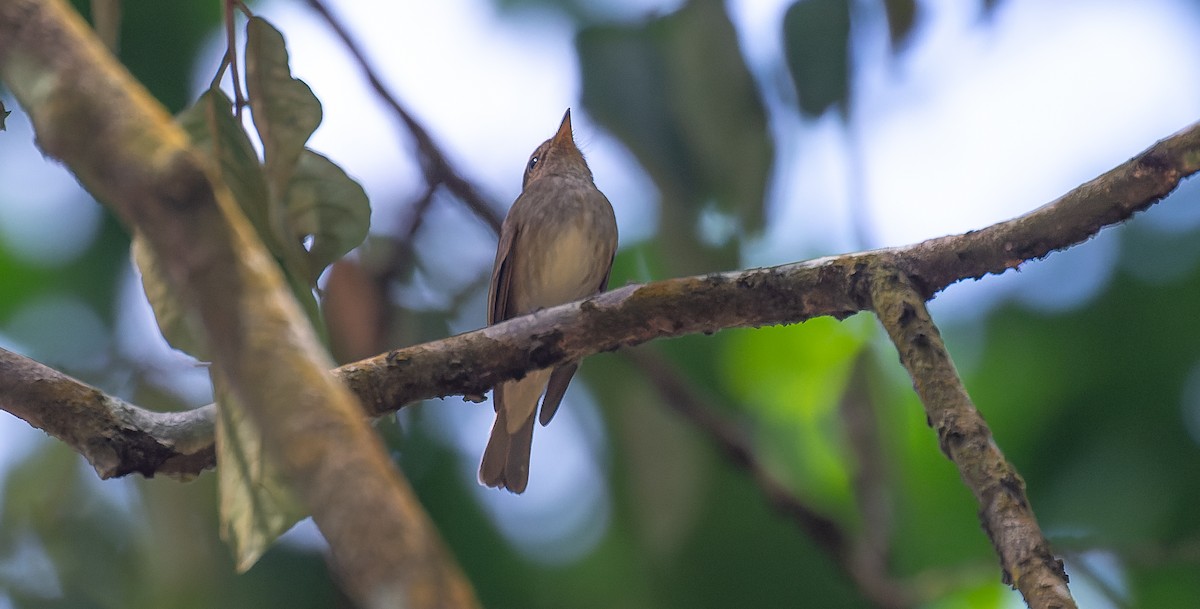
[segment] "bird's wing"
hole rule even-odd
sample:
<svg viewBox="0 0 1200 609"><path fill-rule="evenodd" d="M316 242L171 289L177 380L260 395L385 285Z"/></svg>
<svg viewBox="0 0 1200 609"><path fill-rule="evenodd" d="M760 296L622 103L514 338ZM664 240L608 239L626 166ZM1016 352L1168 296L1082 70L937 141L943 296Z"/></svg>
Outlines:
<svg viewBox="0 0 1200 609"><path fill-rule="evenodd" d="M493 270L490 282L487 315L487 324L492 325L509 318L509 304L511 281L511 266L513 254L513 247L516 241L517 227L506 224L502 229Z"/></svg>
<svg viewBox="0 0 1200 609"><path fill-rule="evenodd" d="M578 362L573 362L558 367L554 369L549 379L539 415L539 422L544 426L548 424L556 412L572 377L578 368Z"/></svg>
<svg viewBox="0 0 1200 609"><path fill-rule="evenodd" d="M512 273L512 252L517 230L506 223L502 228L496 257L489 287L487 314L487 322L489 326L509 318L509 304ZM501 411L505 402L503 389L504 383L494 386L492 402L494 407L497 412Z"/></svg>

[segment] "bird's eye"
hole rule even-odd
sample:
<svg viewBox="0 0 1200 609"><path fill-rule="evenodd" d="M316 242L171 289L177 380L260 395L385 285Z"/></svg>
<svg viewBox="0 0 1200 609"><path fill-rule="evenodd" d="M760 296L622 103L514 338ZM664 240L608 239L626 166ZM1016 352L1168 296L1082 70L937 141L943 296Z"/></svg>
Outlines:
<svg viewBox="0 0 1200 609"><path fill-rule="evenodd" d="M537 165L539 161L539 157L535 155L535 156L531 157L527 167L527 171L533 170L536 165Z"/></svg>

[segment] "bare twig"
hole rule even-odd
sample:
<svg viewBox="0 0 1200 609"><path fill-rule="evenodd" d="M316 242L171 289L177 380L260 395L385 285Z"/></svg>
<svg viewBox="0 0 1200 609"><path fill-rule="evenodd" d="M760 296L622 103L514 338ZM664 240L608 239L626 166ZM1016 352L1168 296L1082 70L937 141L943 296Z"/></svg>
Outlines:
<svg viewBox="0 0 1200 609"><path fill-rule="evenodd" d="M874 581L888 578L888 564L893 507L888 488L889 475L876 413L866 387L867 354L863 353L854 360L852 376L840 405L840 413L846 434L847 444L852 456L854 497L862 520L862 529L854 551L856 568ZM906 591L910 600L917 601L910 585Z"/></svg>
<svg viewBox="0 0 1200 609"><path fill-rule="evenodd" d="M1004 581L1019 589L1031 609L1070 609L1076 607L1067 586L1068 579L1061 560L1055 558L1037 523L1025 492L1025 483L999 450L988 427L966 392L938 331L926 310L925 301L905 274L880 266L870 279L873 307L900 354L901 362L909 372L931 424L937 432L942 451L955 463L966 486L971 490L980 506L980 520L1001 561Z"/></svg>
<svg viewBox="0 0 1200 609"><path fill-rule="evenodd" d="M222 66L217 72L213 85L217 85L224 71L224 67L228 65L231 77L231 84L234 95L234 110L237 117L241 119L243 110L246 105L246 100L241 87L241 78L238 67L236 40L235 15L235 8L239 8L242 12L249 14L248 8L239 0L226 0L222 3L223 11L223 17L226 36L226 51Z"/></svg>
<svg viewBox="0 0 1200 609"><path fill-rule="evenodd" d="M659 354L643 348L622 351L656 388L666 404L698 428L720 447L734 465L748 472L772 506L790 518L841 566L855 582L866 597L880 608L901 609L914 606L914 593L902 584L888 576L881 563L866 561L859 557L859 548L838 523L811 508L769 470L757 457L750 441L741 430L718 416L715 408L682 377L676 369Z"/></svg>
<svg viewBox="0 0 1200 609"><path fill-rule="evenodd" d="M707 403L707 399L692 389L676 370L657 353L650 352L644 348L623 350L622 354L634 364L654 387L670 408L694 424L720 447L734 465L747 471L759 485L772 505L795 520L824 549L840 556L846 548L845 535L838 524L814 510L793 494L756 456L750 441L741 429L717 416L715 407Z"/></svg>
<svg viewBox="0 0 1200 609"><path fill-rule="evenodd" d="M385 103L405 126L415 142L427 182L431 185L443 184L498 235L502 218L495 205L491 204L479 191L456 170L425 129L386 87L358 44L345 27L329 10L321 0L307 0L308 4L324 19L353 56L379 99Z"/></svg>
<svg viewBox="0 0 1200 609"><path fill-rule="evenodd" d="M392 241L392 252L377 278L381 288L381 293L387 293L387 287L390 282L409 268L414 258L414 241L424 222L425 217L434 202L438 184L429 184L423 193L407 207L407 211L402 227L402 233Z"/></svg>
<svg viewBox="0 0 1200 609"><path fill-rule="evenodd" d="M379 305L382 314L379 336L393 336L399 312L393 305L390 297L392 282L404 276L411 269L415 268L417 261L415 241L427 214L434 204L439 184L429 183L423 193L408 206L399 235L389 240L391 250L384 262L373 269L376 292L380 300ZM385 342L384 347L390 346L396 343ZM401 341L402 345L412 341Z"/></svg>

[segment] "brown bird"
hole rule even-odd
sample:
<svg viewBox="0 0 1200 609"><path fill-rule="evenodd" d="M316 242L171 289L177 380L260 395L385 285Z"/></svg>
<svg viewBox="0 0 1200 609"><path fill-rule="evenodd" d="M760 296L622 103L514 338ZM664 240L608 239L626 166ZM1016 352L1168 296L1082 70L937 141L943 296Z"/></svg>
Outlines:
<svg viewBox="0 0 1200 609"><path fill-rule="evenodd" d="M606 290L618 239L615 217L609 200L595 187L591 171L574 143L569 108L556 134L536 148L525 167L522 194L516 199L503 223L489 289L488 320L490 325L540 309L581 299ZM551 420L579 363L571 362L555 368L533 371L521 379L496 385L493 395L496 418L482 458L479 475L480 482L491 487L502 487L519 494L527 487L533 424L539 396L546 390L539 418L543 426Z"/></svg>

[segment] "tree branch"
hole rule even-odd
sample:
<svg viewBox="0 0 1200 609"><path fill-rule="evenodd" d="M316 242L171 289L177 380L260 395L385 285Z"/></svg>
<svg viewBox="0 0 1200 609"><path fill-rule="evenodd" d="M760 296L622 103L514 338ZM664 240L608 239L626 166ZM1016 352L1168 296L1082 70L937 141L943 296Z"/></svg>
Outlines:
<svg viewBox="0 0 1200 609"><path fill-rule="evenodd" d="M476 607L473 591L447 552L407 483L398 474L379 439L366 424L352 395L326 372L331 365L278 270L224 184L212 179L205 161L191 149L188 138L167 113L97 41L80 17L60 0L0 0L0 76L31 116L40 146L50 156L64 161L91 193L112 207L126 224L145 236L177 295L198 318L213 359L213 370L247 409L262 434L263 445L288 478L330 544L333 559L351 595L361 607Z"/></svg>
<svg viewBox="0 0 1200 609"><path fill-rule="evenodd" d="M1031 609L1071 609L1076 607L1067 586L1068 579L1061 561L1053 556L1036 520L1026 494L1024 481L1003 456L982 416L971 401L959 377L938 330L927 312L925 301L907 276L898 270L886 272L881 269L872 277L871 288L874 309L899 352L901 362L909 372L932 427L936 429L942 451L958 467L961 478L979 503L981 522L1001 561L1004 582L1018 588Z"/></svg>
<svg viewBox="0 0 1200 609"><path fill-rule="evenodd" d="M85 457L102 479L140 473L147 477L162 474L191 478L215 463L213 407L206 407L204 412L151 412L129 404L32 360L0 348L0 407L62 441Z"/></svg>
<svg viewBox="0 0 1200 609"><path fill-rule="evenodd" d="M1012 252L1020 252L1032 259L1086 240L1106 226L1116 224L1157 202L1184 178L1200 170L1200 127L1199 123L1152 146L1142 154L1031 213L978 231L934 239L906 247L849 254L768 268L673 279L628 286L579 302L561 305L475 331L393 351L338 368L334 373L359 397L368 415L379 416L425 398L483 394L497 382L521 377L530 370L652 340L738 327L795 323L824 314L843 318L870 307L870 278L881 260L906 272L924 298L955 282L1016 267L1025 260ZM185 413L139 412L149 430L175 416L211 420L212 414L203 408ZM141 464L132 462L106 471L154 473ZM80 436L69 428L55 429L48 423L47 432L64 439ZM18 369L8 365L0 366L0 378L20 373ZM168 472L197 473L212 462L191 461L199 469ZM22 408L56 409L54 402L39 403ZM177 440L168 435L155 437L166 447ZM70 427L72 420L42 417ZM15 411L6 400L0 407Z"/></svg>

